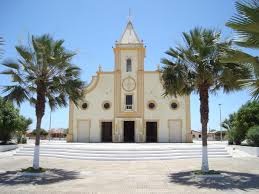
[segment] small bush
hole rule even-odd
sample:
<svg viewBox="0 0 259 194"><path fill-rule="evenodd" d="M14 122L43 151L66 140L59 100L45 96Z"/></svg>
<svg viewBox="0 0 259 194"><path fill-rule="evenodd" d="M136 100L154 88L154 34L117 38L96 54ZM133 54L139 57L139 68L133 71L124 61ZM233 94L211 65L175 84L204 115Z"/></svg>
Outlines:
<svg viewBox="0 0 259 194"><path fill-rule="evenodd" d="M27 142L27 138L23 135L20 134L22 133L17 133L16 138L17 143L20 144L26 144Z"/></svg>
<svg viewBox="0 0 259 194"><path fill-rule="evenodd" d="M259 146L259 124L258 126L254 126L249 129L246 136L248 144L252 146Z"/></svg>
<svg viewBox="0 0 259 194"><path fill-rule="evenodd" d="M27 138L26 137L22 137L21 142L21 144L26 144L27 142Z"/></svg>

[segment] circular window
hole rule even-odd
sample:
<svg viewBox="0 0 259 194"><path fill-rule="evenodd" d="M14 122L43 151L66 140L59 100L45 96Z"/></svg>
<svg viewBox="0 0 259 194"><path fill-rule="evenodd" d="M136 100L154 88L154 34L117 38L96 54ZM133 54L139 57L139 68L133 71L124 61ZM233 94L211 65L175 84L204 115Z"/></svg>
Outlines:
<svg viewBox="0 0 259 194"><path fill-rule="evenodd" d="M149 101L147 105L148 108L152 110L156 108L156 104L155 101Z"/></svg>
<svg viewBox="0 0 259 194"><path fill-rule="evenodd" d="M108 109L110 108L110 103L106 102L103 104L103 108L107 110Z"/></svg>
<svg viewBox="0 0 259 194"><path fill-rule="evenodd" d="M84 102L84 104L83 102L81 106L82 108L84 110L88 108L88 103Z"/></svg>
<svg viewBox="0 0 259 194"><path fill-rule="evenodd" d="M172 102L170 106L171 106L172 110L173 108L174 110L178 108L178 104L176 102Z"/></svg>
<svg viewBox="0 0 259 194"><path fill-rule="evenodd" d="M150 109L154 109L155 108L155 104L152 102L148 104L148 106Z"/></svg>

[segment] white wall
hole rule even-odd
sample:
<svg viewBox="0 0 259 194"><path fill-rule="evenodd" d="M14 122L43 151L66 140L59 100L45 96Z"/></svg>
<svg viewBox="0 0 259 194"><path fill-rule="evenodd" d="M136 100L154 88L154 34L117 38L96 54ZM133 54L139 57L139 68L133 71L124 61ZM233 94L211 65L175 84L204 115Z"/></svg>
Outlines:
<svg viewBox="0 0 259 194"><path fill-rule="evenodd" d="M77 120L90 120L90 142L99 142L101 141L100 120L113 120L114 114L114 78L113 74L99 73L99 80L94 80L98 82L96 86L93 90L86 94L85 99L88 103L88 107L86 110L82 110L79 106L79 108L74 107L73 122L73 141L77 141ZM111 105L110 109L106 110L102 109L102 105L104 101L108 101L112 104Z"/></svg>
<svg viewBox="0 0 259 194"><path fill-rule="evenodd" d="M185 97L163 97L163 90L162 85L160 81L159 74L154 72L155 73L145 73L144 78L144 103L145 109L144 114L145 120L154 120L159 119L158 134L158 141L161 142L167 142L169 141L169 137L168 120L171 119L181 119L182 121L182 141L185 141L186 135L185 136L186 131L185 106ZM149 101L151 100L155 101L157 106L154 110L151 110L147 108L148 101ZM173 100L178 102L178 108L175 110L171 110L170 105Z"/></svg>

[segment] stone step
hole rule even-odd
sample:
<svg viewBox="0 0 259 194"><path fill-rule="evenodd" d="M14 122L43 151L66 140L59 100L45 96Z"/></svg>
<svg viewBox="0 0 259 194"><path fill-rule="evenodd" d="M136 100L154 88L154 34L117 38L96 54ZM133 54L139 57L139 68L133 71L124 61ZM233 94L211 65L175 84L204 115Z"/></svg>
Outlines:
<svg viewBox="0 0 259 194"><path fill-rule="evenodd" d="M197 152L201 152L201 149L195 149L183 150L179 149L163 150L136 150L99 150L79 149L73 148L75 149L70 149L62 148L64 149L51 148L47 148L41 147L40 149L41 151L50 152L64 152L83 153L103 153L107 154L120 153L131 153L135 154L152 153L188 153ZM224 149L208 149L208 152L226 152L226 150ZM32 148L22 148L19 150L24 151L33 151L34 149L34 147L30 147Z"/></svg>
<svg viewBox="0 0 259 194"><path fill-rule="evenodd" d="M91 152L92 153L74 152L54 152L41 150L40 153L41 154L58 154L78 156L89 156L112 157L144 157L155 156L159 157L166 156L179 156L183 155L190 156L200 155L203 153L199 152L187 153L183 152L171 153L142 153L140 154L123 152L117 153L104 153L106 152L101 153L97 153ZM216 152L208 152L209 155L229 155L226 151L224 152L218 152L214 151ZM16 153L25 154L33 154L33 151L25 151L23 150Z"/></svg>
<svg viewBox="0 0 259 194"><path fill-rule="evenodd" d="M112 144L108 143L98 144L92 144L74 143L72 144L44 144L40 146L40 155L45 157L69 158L74 159L97 160L138 160L166 160L190 158L201 158L202 154L202 145L184 144L124 144L116 143ZM231 157L224 146L220 145L208 145L208 156L213 158L226 157ZM34 144L29 144L19 148L14 155L21 156L32 156L34 151Z"/></svg>
<svg viewBox="0 0 259 194"><path fill-rule="evenodd" d="M194 146L196 147L189 146L191 147L163 147L159 148L155 147L143 148L139 147L135 148L129 147L122 148L112 147L113 148L105 147L96 147L98 148L92 147L79 147L75 146L67 147L61 146L63 147L57 146L40 146L40 149L49 149L54 150L52 149L59 150L80 150L85 151L83 150L92 151L130 151L134 152L143 151L174 151L178 150L181 151L186 151L191 150L189 151L196 150L201 150L201 146L198 147ZM208 147L208 150L225 150L225 147ZM34 145L32 146L25 146L19 149L26 149L31 150L29 149L34 149Z"/></svg>
<svg viewBox="0 0 259 194"><path fill-rule="evenodd" d="M183 156L184 155L178 156L170 156L156 157L152 156L148 157L120 157L116 157L92 156L76 156L57 154L40 154L41 157L51 157L62 158L73 159L88 160L107 161L130 161L153 160L169 160L180 159L184 159L201 158L201 155L193 155L187 156L189 155ZM210 158L229 158L232 156L228 155L209 155ZM14 155L21 156L31 156L34 154L30 153L17 153Z"/></svg>

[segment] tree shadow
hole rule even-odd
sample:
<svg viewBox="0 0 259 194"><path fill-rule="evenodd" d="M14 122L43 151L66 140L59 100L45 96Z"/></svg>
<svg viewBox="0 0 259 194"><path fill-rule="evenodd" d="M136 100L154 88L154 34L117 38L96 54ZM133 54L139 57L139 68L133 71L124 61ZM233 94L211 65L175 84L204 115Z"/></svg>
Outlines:
<svg viewBox="0 0 259 194"><path fill-rule="evenodd" d="M68 171L61 169L48 169L47 172L47 174L42 176L26 176L20 173L18 172L20 171L9 171L2 173L0 173L0 186L7 185L27 184L43 185L56 183L68 180L79 179L80 177L80 173L75 171Z"/></svg>
<svg viewBox="0 0 259 194"><path fill-rule="evenodd" d="M195 186L199 188L206 188L222 190L241 189L239 190L255 189L259 189L259 175L257 174L242 173L238 172L220 171L220 173L224 176L220 177L206 177L208 178L202 177L203 178L193 175L192 171L185 171L187 172L183 172L173 173L169 174L169 180L171 183L175 183L183 185L191 185Z"/></svg>

